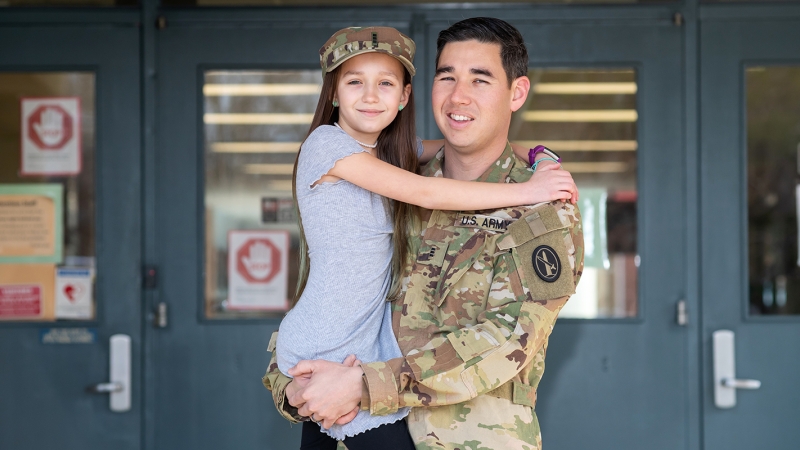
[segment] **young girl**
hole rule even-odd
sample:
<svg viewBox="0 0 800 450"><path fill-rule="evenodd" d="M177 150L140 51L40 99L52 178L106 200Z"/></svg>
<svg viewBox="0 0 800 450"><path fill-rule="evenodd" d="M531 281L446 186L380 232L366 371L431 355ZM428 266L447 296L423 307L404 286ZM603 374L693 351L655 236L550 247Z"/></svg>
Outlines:
<svg viewBox="0 0 800 450"><path fill-rule="evenodd" d="M390 309L386 299L399 293L397 276L407 255L409 227L413 220L413 204L429 209L479 210L571 198L571 183L563 183L561 191L548 197L540 179L518 184L479 183L416 175L419 155L424 157L423 146L415 138L413 97L410 83L415 71L412 63L415 43L391 27L340 29L320 50L324 78L320 98L307 140L302 144L295 166L294 187L300 213L301 253L300 279L293 309L283 319L277 341L278 368L285 374L301 359L322 359L339 362L352 353L365 362L382 361L402 356L391 328ZM343 440L348 449L414 449L403 418L409 413L407 408L386 416L373 416L363 410L351 422L326 429L312 422L304 422L301 449L335 449L337 440Z"/></svg>

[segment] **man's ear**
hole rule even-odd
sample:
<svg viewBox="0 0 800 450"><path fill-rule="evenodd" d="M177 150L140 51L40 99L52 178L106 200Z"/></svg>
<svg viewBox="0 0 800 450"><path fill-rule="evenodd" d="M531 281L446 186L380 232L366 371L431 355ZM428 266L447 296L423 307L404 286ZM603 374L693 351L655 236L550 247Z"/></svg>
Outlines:
<svg viewBox="0 0 800 450"><path fill-rule="evenodd" d="M529 78L527 76L523 76L516 79L512 82L511 89L512 96L511 99L511 108L512 112L516 112L518 110L525 104L531 85Z"/></svg>

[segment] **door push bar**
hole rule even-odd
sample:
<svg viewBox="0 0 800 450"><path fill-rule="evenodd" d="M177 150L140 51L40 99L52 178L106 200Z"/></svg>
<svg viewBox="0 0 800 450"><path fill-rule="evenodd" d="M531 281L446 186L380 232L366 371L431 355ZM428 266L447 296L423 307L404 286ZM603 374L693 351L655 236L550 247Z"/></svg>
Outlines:
<svg viewBox="0 0 800 450"><path fill-rule="evenodd" d="M99 394L103 394L108 393L110 398L109 402L111 411L118 412L125 412L131 410L131 337L121 334L117 334L110 337L109 382L95 384L87 387L86 391L90 393Z"/></svg>
<svg viewBox="0 0 800 450"><path fill-rule="evenodd" d="M715 406L722 409L733 408L736 404L736 389L758 389L762 386L760 380L744 379L737 379L735 371L735 356L734 333L729 330L718 330L712 333L713 345L714 385L714 396Z"/></svg>

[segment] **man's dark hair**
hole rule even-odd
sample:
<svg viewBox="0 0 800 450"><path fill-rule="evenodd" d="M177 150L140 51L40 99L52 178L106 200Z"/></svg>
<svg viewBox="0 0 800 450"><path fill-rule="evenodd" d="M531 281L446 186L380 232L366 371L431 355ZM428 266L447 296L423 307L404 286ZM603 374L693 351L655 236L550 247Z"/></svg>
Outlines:
<svg viewBox="0 0 800 450"><path fill-rule="evenodd" d="M483 43L499 44L501 61L507 77L509 85L517 78L527 75L528 65L528 56L522 35L515 27L500 19L483 17L461 20L438 34L437 45L436 66L438 67L439 59L442 51L446 44L454 42L460 42L474 40Z"/></svg>

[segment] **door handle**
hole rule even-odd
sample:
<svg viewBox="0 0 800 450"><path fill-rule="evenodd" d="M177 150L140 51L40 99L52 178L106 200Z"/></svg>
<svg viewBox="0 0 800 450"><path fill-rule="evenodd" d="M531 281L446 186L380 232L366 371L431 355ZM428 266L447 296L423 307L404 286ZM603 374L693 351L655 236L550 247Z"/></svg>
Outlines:
<svg viewBox="0 0 800 450"><path fill-rule="evenodd" d="M718 330L712 333L713 346L714 380L714 396L715 406L722 409L733 408L736 404L736 389L757 389L761 387L761 382L758 380L746 379L737 379L735 371L735 344L734 333L729 330Z"/></svg>
<svg viewBox="0 0 800 450"><path fill-rule="evenodd" d="M751 389L749 390L758 389L761 387L761 383L759 380L747 379L736 379L726 378L721 380L723 386L730 388L741 389Z"/></svg>
<svg viewBox="0 0 800 450"><path fill-rule="evenodd" d="M111 336L110 341L109 376L111 382L100 383L89 386L85 390L90 393L101 394L109 393L109 401L110 409L115 412L125 412L131 410L131 340L129 336L121 334Z"/></svg>
<svg viewBox="0 0 800 450"><path fill-rule="evenodd" d="M100 394L105 393L121 392L125 387L120 383L99 383L87 387L86 391L90 393Z"/></svg>

